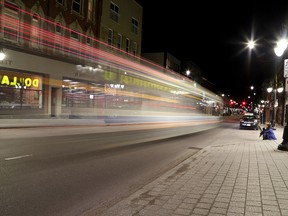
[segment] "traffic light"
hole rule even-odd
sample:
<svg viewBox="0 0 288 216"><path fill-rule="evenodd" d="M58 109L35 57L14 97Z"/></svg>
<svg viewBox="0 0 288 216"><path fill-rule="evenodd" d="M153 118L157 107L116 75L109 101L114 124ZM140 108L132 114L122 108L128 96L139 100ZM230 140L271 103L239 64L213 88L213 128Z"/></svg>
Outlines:
<svg viewBox="0 0 288 216"><path fill-rule="evenodd" d="M243 100L242 105L245 106L246 104L245 100L244 102Z"/></svg>

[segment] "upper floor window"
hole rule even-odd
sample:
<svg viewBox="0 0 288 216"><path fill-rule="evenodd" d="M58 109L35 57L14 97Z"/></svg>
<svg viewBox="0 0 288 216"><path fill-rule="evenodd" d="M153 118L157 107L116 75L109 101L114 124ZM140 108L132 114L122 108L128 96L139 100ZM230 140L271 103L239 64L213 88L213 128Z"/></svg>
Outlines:
<svg viewBox="0 0 288 216"><path fill-rule="evenodd" d="M110 19L111 19L116 22L118 23L119 21L119 7L115 4L112 2L110 4Z"/></svg>
<svg viewBox="0 0 288 216"><path fill-rule="evenodd" d="M72 30L70 34L70 37L75 40L78 41L79 41L80 36L79 33L80 32L74 31Z"/></svg>
<svg viewBox="0 0 288 216"><path fill-rule="evenodd" d="M64 5L64 0L56 0L57 3L62 5L63 7Z"/></svg>
<svg viewBox="0 0 288 216"><path fill-rule="evenodd" d="M122 35L120 34L118 34L117 39L117 48L120 49L121 49L122 43Z"/></svg>
<svg viewBox="0 0 288 216"><path fill-rule="evenodd" d="M63 48L63 37L62 37L64 32L63 29L62 25L60 23L56 23L55 27L55 31L56 35L55 33L54 44L54 49L56 53L61 53L61 52Z"/></svg>
<svg viewBox="0 0 288 216"><path fill-rule="evenodd" d="M113 32L110 28L108 31L108 43L111 47L113 43Z"/></svg>
<svg viewBox="0 0 288 216"><path fill-rule="evenodd" d="M5 1L4 6L4 11L5 19L7 20L3 25L4 38L15 42L18 42L19 38L20 28L20 10L19 6L8 1Z"/></svg>
<svg viewBox="0 0 288 216"><path fill-rule="evenodd" d="M129 52L130 42L129 38L126 38L126 45L125 50L128 54Z"/></svg>
<svg viewBox="0 0 288 216"><path fill-rule="evenodd" d="M137 53L137 42L134 42L133 51L133 52L134 57Z"/></svg>
<svg viewBox="0 0 288 216"><path fill-rule="evenodd" d="M40 32L39 27L40 29L40 24L39 15L37 14L33 14L32 18L31 29L31 43L32 47L37 48L39 47L40 43Z"/></svg>
<svg viewBox="0 0 288 216"><path fill-rule="evenodd" d="M60 35L62 35L63 30L62 26L58 23L57 23L55 28L55 32Z"/></svg>
<svg viewBox="0 0 288 216"><path fill-rule="evenodd" d="M138 27L139 29L138 24L138 20L137 20L134 18L132 18L132 22L131 31L137 35L138 33Z"/></svg>
<svg viewBox="0 0 288 216"><path fill-rule="evenodd" d="M92 41L90 37L88 36L86 39L86 44L90 46L92 46Z"/></svg>
<svg viewBox="0 0 288 216"><path fill-rule="evenodd" d="M72 3L72 9L74 12L81 13L81 0L73 0Z"/></svg>

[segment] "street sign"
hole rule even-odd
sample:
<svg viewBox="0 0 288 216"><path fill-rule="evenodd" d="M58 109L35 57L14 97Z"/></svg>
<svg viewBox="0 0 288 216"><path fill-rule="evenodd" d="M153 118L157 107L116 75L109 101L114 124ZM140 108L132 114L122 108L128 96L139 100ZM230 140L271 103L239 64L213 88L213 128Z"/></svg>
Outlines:
<svg viewBox="0 0 288 216"><path fill-rule="evenodd" d="M288 59L285 59L284 62L284 78L288 78Z"/></svg>

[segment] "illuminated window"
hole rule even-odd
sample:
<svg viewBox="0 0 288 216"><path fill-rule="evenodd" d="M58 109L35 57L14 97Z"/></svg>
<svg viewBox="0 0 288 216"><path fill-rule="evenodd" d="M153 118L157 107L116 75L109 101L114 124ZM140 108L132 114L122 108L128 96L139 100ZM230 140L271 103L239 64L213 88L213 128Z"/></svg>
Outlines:
<svg viewBox="0 0 288 216"><path fill-rule="evenodd" d="M111 47L113 43L113 30L109 29L108 32L108 43Z"/></svg>
<svg viewBox="0 0 288 216"><path fill-rule="evenodd" d="M43 109L43 95L42 76L28 73L22 73L18 71L17 72L13 71L8 71L0 70L0 86L1 90L0 99L0 111L4 109Z"/></svg>
<svg viewBox="0 0 288 216"><path fill-rule="evenodd" d="M110 5L110 19L111 19L116 22L118 23L119 21L119 8L115 3L111 2Z"/></svg>
<svg viewBox="0 0 288 216"><path fill-rule="evenodd" d="M12 3L8 1L5 1L4 8L4 19L7 21L3 24L4 38L11 41L18 42L19 38L20 26L20 9L17 5Z"/></svg>
<svg viewBox="0 0 288 216"><path fill-rule="evenodd" d="M75 12L79 13L80 15L81 11L81 0L73 0L72 3L72 10Z"/></svg>
<svg viewBox="0 0 288 216"><path fill-rule="evenodd" d="M120 49L121 49L122 43L122 35L120 34L118 34L117 39L117 48Z"/></svg>
<svg viewBox="0 0 288 216"><path fill-rule="evenodd" d="M131 31L137 35L138 33L138 20L137 20L134 18L132 18L132 24Z"/></svg>

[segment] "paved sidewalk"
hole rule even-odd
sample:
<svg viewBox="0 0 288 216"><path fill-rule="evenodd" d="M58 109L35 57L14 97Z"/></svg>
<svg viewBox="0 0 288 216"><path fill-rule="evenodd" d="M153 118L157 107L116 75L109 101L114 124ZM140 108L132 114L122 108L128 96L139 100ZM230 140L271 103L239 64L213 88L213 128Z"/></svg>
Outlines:
<svg viewBox="0 0 288 216"><path fill-rule="evenodd" d="M225 215L230 216L281 216L288 216L288 152L277 150L278 144L282 142L282 136L283 128L279 128L275 131L278 141L261 140L237 143L226 145L211 146L203 149L165 174L120 202L101 215L102 216L155 216L159 215L168 216L181 216L185 215L202 216L204 215L215 216Z"/></svg>

